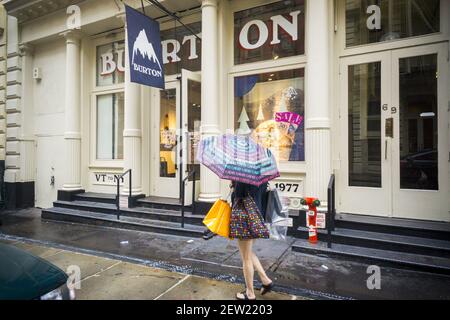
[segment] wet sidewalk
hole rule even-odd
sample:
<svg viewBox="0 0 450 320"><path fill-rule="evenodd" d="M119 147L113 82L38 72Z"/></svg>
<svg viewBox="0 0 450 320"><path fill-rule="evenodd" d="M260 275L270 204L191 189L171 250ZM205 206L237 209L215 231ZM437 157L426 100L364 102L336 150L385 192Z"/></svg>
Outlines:
<svg viewBox="0 0 450 320"><path fill-rule="evenodd" d="M3 224L0 228L0 239L47 247L118 261L124 264L128 263L149 267L153 269L190 276L182 282L202 282L196 278L215 280L228 285L222 298L233 299L236 292L242 289L243 281L240 257L236 242L217 237L207 241L182 237L66 223L43 221L40 217L40 209L32 209L15 212L8 212L1 214ZM367 285L369 264L324 256L308 255L290 251L294 238L286 241L257 240L255 250L267 272L276 282L276 291L286 294L285 298L334 299L450 299L450 277L446 276L401 269L397 269L379 264L381 271L381 289L370 290ZM192 289L192 296L184 298L201 299L203 294L200 290ZM211 292L207 299L215 297ZM117 271L121 274L127 270ZM194 291L200 292L197 296Z"/></svg>
<svg viewBox="0 0 450 320"><path fill-rule="evenodd" d="M228 300L243 289L241 285L224 281L220 281L192 275L168 271L143 265L81 253L19 241L0 240L1 241L23 249L52 263L67 273L68 267L78 266L81 272L79 281L74 284L78 287L75 291L77 300L200 300L206 299L221 300ZM282 293L272 292L264 296L257 295L258 300L296 300L302 298Z"/></svg>

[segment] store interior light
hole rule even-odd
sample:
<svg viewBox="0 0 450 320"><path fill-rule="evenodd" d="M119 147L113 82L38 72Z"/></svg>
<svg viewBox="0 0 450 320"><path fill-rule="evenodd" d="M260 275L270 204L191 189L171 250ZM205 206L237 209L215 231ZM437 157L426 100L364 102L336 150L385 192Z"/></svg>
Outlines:
<svg viewBox="0 0 450 320"><path fill-rule="evenodd" d="M420 116L422 118L431 118L435 117L435 113L433 112L423 112L425 113L421 113Z"/></svg>
<svg viewBox="0 0 450 320"><path fill-rule="evenodd" d="M380 39L380 41L387 41L396 40L400 38L400 34L396 32L387 32L387 33L383 35Z"/></svg>

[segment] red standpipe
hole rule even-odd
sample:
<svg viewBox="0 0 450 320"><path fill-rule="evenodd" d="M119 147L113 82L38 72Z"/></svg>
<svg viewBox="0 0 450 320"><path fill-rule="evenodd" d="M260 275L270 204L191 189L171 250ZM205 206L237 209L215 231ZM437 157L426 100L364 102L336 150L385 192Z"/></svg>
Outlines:
<svg viewBox="0 0 450 320"><path fill-rule="evenodd" d="M316 244L318 240L317 231L317 223L316 225L317 217L317 209L320 205L320 201L316 198L312 197L306 197L301 199L301 204L304 205L308 205L308 216L307 214L309 229L309 242L312 244Z"/></svg>

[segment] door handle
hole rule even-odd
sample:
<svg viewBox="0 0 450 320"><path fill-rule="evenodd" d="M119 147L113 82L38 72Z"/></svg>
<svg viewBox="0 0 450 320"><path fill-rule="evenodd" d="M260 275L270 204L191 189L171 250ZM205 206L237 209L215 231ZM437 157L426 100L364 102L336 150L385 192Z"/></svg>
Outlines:
<svg viewBox="0 0 450 320"><path fill-rule="evenodd" d="M387 139L385 139L385 160L387 160L387 147L388 143Z"/></svg>
<svg viewBox="0 0 450 320"><path fill-rule="evenodd" d="M394 127L393 129L394 122L392 116L391 118L387 118L385 121L385 160L387 160L388 145L388 141L387 138L391 138L392 139L394 135Z"/></svg>
<svg viewBox="0 0 450 320"><path fill-rule="evenodd" d="M393 132L394 128L393 127L394 124L392 116L391 118L387 118L385 121L385 137L388 138L393 138L394 133Z"/></svg>

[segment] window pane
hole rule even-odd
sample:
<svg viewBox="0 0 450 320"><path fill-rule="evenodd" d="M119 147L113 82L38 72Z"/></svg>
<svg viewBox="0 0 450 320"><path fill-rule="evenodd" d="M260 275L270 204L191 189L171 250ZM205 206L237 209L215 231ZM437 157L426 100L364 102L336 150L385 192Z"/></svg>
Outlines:
<svg viewBox="0 0 450 320"><path fill-rule="evenodd" d="M275 59L297 55L303 55L305 52L305 7L304 0L286 0L241 11L234 14L234 60L235 64L240 64Z"/></svg>
<svg viewBox="0 0 450 320"><path fill-rule="evenodd" d="M417 57L405 58L399 60L400 76L400 172L402 189L415 189L438 190L438 120L437 97L437 54Z"/></svg>
<svg viewBox="0 0 450 320"><path fill-rule="evenodd" d="M349 169L349 186L370 187L382 187L381 174L381 62L372 63L349 66L348 71L348 147Z"/></svg>
<svg viewBox="0 0 450 320"><path fill-rule="evenodd" d="M97 86L104 86L122 83L124 82L125 51L124 41L119 41L97 47Z"/></svg>
<svg viewBox="0 0 450 320"><path fill-rule="evenodd" d="M299 69L239 77L235 78L235 104L234 108L235 128L237 134L250 134L255 140L271 150L279 161L304 161L304 69Z"/></svg>
<svg viewBox="0 0 450 320"><path fill-rule="evenodd" d="M198 145L200 138L201 114L201 83L193 80L188 80L188 134L189 136L187 141L188 145L187 147L188 151L187 167L189 173L192 169L196 169L196 180L200 180L200 165L196 157ZM192 181L194 177L190 177L189 180Z"/></svg>
<svg viewBox="0 0 450 320"><path fill-rule="evenodd" d="M98 160L106 160L123 159L123 141L124 119L124 93L119 93L115 94L102 95L97 97L97 151L96 155Z"/></svg>
<svg viewBox="0 0 450 320"><path fill-rule="evenodd" d="M434 33L439 32L440 28L440 0L346 0L346 46L348 47L365 44L373 43Z"/></svg>
<svg viewBox="0 0 450 320"><path fill-rule="evenodd" d="M176 98L176 89L160 90L160 177L176 178L176 161L177 157L176 153L177 137L176 133L177 131Z"/></svg>
<svg viewBox="0 0 450 320"><path fill-rule="evenodd" d="M178 25L177 27L161 31L161 37L163 49L163 54L167 51L167 55L163 57L164 63L164 72L166 76L181 73L181 68L192 71L197 71L201 70L201 42L199 39L195 38L189 30L182 26ZM201 34L201 21L186 25L196 34Z"/></svg>

